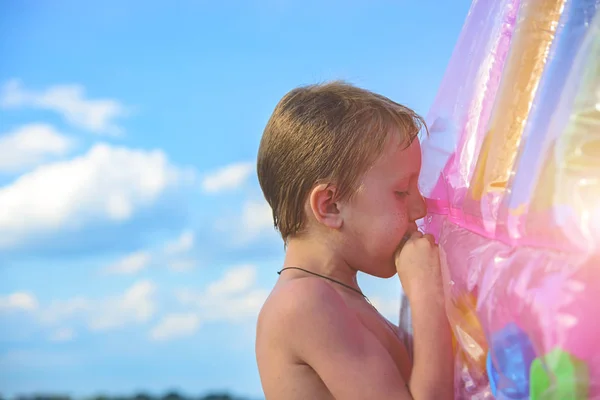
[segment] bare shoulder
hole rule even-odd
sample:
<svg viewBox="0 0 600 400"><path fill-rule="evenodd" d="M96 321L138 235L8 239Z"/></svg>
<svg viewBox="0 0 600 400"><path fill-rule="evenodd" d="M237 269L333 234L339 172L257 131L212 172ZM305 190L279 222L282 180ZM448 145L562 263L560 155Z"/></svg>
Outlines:
<svg viewBox="0 0 600 400"><path fill-rule="evenodd" d="M277 363L310 364L312 352L320 350L315 344L321 341L316 336L326 335L330 332L352 332L355 336L364 328L354 313L348 308L341 295L326 282L312 277L307 277L278 282L263 305L258 317L256 335L256 351L259 364L259 368L267 364Z"/></svg>
<svg viewBox="0 0 600 400"><path fill-rule="evenodd" d="M312 278L308 277L279 281L264 304L260 312L257 325L256 354L260 378L266 398L281 399L331 398L331 393L324 379L318 371L320 362L315 362L313 354L323 351L323 344L319 336L332 336L328 333L331 326L325 326L327 308L344 315L346 306L338 293L326 283Z"/></svg>
<svg viewBox="0 0 600 400"><path fill-rule="evenodd" d="M409 398L404 381L389 352L361 321L354 310L349 307L342 296L331 285L321 280L310 278L303 278L278 283L260 311L257 329L257 354L260 371L266 385L271 387L272 382L285 380L285 377L277 375L279 369L272 366L276 363L280 365L306 365L315 375L322 386L335 398L356 399L371 398L386 399L390 398L398 399Z"/></svg>
<svg viewBox="0 0 600 400"><path fill-rule="evenodd" d="M304 330L307 323L313 323L321 319L326 318L332 313L338 315L350 315L350 311L340 295L327 283L315 278L307 277L277 283L262 307L258 318L257 335L267 335L274 339L280 337L291 343L300 331Z"/></svg>

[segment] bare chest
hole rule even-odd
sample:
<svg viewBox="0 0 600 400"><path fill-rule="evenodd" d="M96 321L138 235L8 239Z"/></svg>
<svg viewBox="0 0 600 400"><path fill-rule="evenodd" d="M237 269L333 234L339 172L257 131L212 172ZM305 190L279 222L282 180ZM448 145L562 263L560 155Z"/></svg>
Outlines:
<svg viewBox="0 0 600 400"><path fill-rule="evenodd" d="M358 317L366 328L372 333L391 356L403 378L407 383L409 379L411 371L411 363L406 349L400 338L398 328L388 321L374 309L368 306L361 306L357 311Z"/></svg>

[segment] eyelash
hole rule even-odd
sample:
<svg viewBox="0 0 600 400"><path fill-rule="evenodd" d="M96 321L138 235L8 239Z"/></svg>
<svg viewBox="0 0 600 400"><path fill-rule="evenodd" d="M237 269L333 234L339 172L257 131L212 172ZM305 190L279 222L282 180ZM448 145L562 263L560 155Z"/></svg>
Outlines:
<svg viewBox="0 0 600 400"><path fill-rule="evenodd" d="M405 197L409 195L409 192L405 191L407 192L396 192L396 194L402 197Z"/></svg>

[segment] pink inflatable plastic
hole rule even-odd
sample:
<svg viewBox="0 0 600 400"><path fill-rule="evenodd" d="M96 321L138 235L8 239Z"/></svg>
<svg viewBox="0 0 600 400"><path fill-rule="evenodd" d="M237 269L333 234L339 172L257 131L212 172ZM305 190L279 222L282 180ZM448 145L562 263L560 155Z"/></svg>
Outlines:
<svg viewBox="0 0 600 400"><path fill-rule="evenodd" d="M422 138L424 167L420 184L430 210L421 227L436 237L440 245L448 316L455 334L456 354L455 385L457 399L577 399L600 398L600 190L600 12L600 0L474 0L438 94L427 118L430 135Z"/></svg>

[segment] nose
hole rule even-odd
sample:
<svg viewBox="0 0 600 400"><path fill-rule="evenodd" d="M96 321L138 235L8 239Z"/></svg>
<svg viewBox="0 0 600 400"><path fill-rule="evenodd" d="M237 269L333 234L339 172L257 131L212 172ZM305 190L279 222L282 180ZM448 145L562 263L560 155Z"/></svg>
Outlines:
<svg viewBox="0 0 600 400"><path fill-rule="evenodd" d="M424 198L419 191L414 197L411 202L409 212L409 216L412 221L416 221L426 216L427 212L427 207Z"/></svg>

